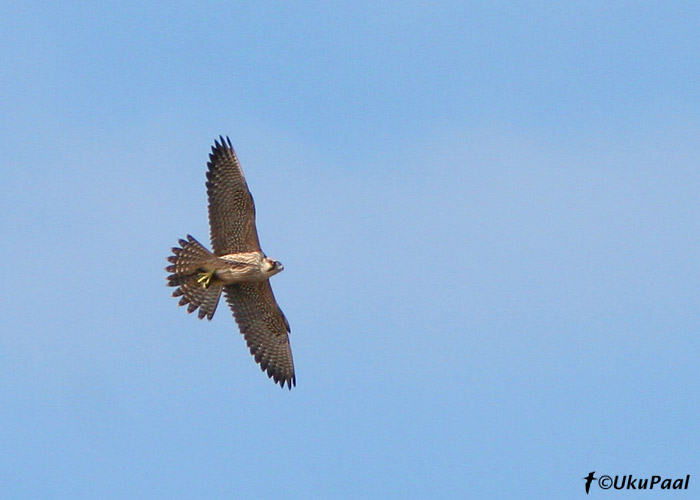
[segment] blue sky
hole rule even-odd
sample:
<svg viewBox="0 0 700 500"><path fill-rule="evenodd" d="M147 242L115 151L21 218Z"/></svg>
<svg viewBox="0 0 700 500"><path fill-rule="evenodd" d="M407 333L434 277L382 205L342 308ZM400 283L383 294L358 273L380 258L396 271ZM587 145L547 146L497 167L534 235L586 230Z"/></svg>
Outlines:
<svg viewBox="0 0 700 500"><path fill-rule="evenodd" d="M273 2L17 3L1 8L0 121L3 292L0 338L0 488L8 499L376 498L583 498L586 474L692 477L685 492L603 492L594 484L589 496L691 498L700 488L699 384L700 312L700 32L697 2L309 2L295 6ZM291 393L273 385L254 363L224 303L211 323L187 315L165 286L165 258L178 238L190 233L204 242L208 235L204 171L209 147L220 134L231 136L256 200L263 250L286 265L272 286L290 322L298 385Z"/></svg>

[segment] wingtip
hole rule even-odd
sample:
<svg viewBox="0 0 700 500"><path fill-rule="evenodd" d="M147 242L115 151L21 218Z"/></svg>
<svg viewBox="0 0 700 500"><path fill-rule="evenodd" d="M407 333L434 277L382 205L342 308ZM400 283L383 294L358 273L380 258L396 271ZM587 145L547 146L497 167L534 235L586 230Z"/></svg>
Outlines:
<svg viewBox="0 0 700 500"><path fill-rule="evenodd" d="M296 387L296 380L295 375L290 376L292 377L275 377L275 381L279 384L281 388L285 388L285 384L289 390L291 391L292 387Z"/></svg>
<svg viewBox="0 0 700 500"><path fill-rule="evenodd" d="M285 388L285 384L291 392L292 387L296 387L296 378L295 374L290 375L282 374L277 372L271 367L266 364L264 369L263 367L263 363L261 363L261 369L266 372L269 378L273 380L276 385L280 385L281 388Z"/></svg>
<svg viewBox="0 0 700 500"><path fill-rule="evenodd" d="M210 159L210 160L214 160L218 152L222 145L223 141L222 137L220 136L219 135L219 139L215 139L214 144L211 148ZM221 143L219 142L221 139Z"/></svg>
<svg viewBox="0 0 700 500"><path fill-rule="evenodd" d="M216 153L219 149L223 148L233 150L232 143L229 136L220 135L214 142L214 146L212 148L212 153Z"/></svg>

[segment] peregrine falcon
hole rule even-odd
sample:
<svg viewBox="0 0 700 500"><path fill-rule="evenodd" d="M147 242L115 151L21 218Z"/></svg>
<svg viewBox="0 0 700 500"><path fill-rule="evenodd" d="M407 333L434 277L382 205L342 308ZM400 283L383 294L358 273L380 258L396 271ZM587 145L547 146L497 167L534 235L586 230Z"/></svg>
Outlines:
<svg viewBox="0 0 700 500"><path fill-rule="evenodd" d="M199 308L198 317L212 319L223 290L234 317L251 353L266 374L282 387L286 384L289 389L296 384L294 368L289 338L290 327L273 294L269 278L285 269L280 262L270 258L261 250L255 223L255 206L239 162L229 139L221 137L214 144L209 158L206 184L209 204L208 208L212 253L191 236L179 240L180 247L172 248L172 255L166 259L172 264L165 268L170 274L167 278L169 286L178 287L172 295L180 298L179 305L187 305L187 312L191 313Z"/></svg>

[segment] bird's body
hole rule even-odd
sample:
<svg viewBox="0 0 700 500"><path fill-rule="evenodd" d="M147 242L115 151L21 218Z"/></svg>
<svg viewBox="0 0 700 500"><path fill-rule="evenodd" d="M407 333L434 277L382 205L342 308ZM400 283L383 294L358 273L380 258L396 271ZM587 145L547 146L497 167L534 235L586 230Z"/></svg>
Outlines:
<svg viewBox="0 0 700 500"><path fill-rule="evenodd" d="M219 259L220 267L214 266L213 270L215 273L213 277L218 283L224 285L249 281L263 281L282 271L283 267L281 263L268 258L261 252L242 252L221 256Z"/></svg>
<svg viewBox="0 0 700 500"><path fill-rule="evenodd" d="M165 269L172 273L168 278L168 285L178 287L172 295L181 296L180 305L188 304L188 313L199 309L198 318L213 318L222 290L254 358L275 382L290 387L296 383L289 339L289 324L277 304L268 280L284 269L281 263L266 256L261 250L255 226L255 207L237 158L229 140L216 141L208 165L207 184L212 245L214 249L213 254L191 236L179 241L180 247L172 248L173 254L167 259L172 264Z"/></svg>

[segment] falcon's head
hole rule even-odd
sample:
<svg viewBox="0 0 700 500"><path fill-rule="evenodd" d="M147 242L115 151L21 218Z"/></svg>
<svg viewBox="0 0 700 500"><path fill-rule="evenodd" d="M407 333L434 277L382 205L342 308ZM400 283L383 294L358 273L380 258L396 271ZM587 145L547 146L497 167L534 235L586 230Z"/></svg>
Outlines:
<svg viewBox="0 0 700 500"><path fill-rule="evenodd" d="M284 267L282 263L276 260L265 257L263 264L263 271L269 274L269 275L273 275L278 273L284 270Z"/></svg>

